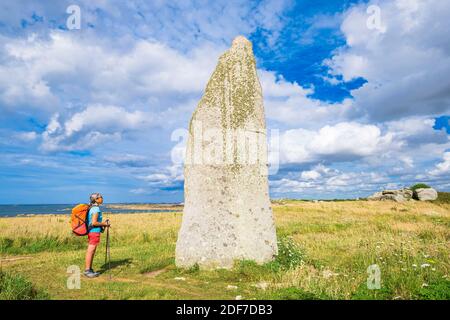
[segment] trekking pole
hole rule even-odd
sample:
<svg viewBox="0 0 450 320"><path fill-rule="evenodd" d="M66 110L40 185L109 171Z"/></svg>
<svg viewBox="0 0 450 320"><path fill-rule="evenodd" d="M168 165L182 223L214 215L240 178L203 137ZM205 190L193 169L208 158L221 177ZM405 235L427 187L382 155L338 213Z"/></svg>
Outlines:
<svg viewBox="0 0 450 320"><path fill-rule="evenodd" d="M109 272L110 270L110 265L111 261L110 256L110 243L109 230L109 226L107 227L106 242L105 259L105 266L107 266L107 271ZM109 277L111 281L111 274L109 273Z"/></svg>

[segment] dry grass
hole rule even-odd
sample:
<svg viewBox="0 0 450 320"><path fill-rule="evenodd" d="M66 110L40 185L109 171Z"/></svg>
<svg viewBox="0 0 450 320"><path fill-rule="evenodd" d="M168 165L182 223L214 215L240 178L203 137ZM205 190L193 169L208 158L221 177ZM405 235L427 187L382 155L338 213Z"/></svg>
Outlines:
<svg viewBox="0 0 450 320"><path fill-rule="evenodd" d="M219 298L231 299L240 294L245 298L295 299L299 298L366 299L418 299L449 298L450 205L418 202L407 203L354 201L342 202L320 202L286 201L273 205L278 238L291 237L304 256L303 262L288 270L276 268L271 264L261 267L250 264L239 265L233 270L202 271L176 269L173 263L176 238L181 221L181 213L139 214L116 214L109 217L113 225L112 230L113 280L108 282L105 276L93 280L83 279L81 290L68 290L65 286L67 266L73 264L82 266L86 239L71 236L67 216L44 216L9 218L0 219L2 263L3 269L22 274L39 287L48 291L51 297L64 299L77 298L160 299L198 299ZM377 264L381 270L382 290L368 290L366 284L368 265ZM224 290L229 284L239 286L237 291ZM254 286L260 283L267 283L265 291ZM18 255L25 255L32 258L13 260ZM103 256L97 256L96 265L100 267ZM150 278L149 273L164 269ZM175 280L181 276L186 280Z"/></svg>

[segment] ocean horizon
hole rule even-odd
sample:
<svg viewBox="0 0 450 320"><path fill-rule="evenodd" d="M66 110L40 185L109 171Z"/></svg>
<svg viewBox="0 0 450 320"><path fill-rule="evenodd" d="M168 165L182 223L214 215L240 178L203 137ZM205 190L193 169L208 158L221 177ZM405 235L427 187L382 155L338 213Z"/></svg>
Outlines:
<svg viewBox="0 0 450 320"><path fill-rule="evenodd" d="M50 215L55 214L70 215L72 208L77 204L0 204L0 217L15 217L20 216L43 215ZM132 208L117 208L111 206L120 205L128 206L135 205L175 205L180 203L115 203L113 204L109 204L102 206L102 211L106 213L143 213L145 212L150 213L173 212L173 209L154 209L144 208L140 209Z"/></svg>

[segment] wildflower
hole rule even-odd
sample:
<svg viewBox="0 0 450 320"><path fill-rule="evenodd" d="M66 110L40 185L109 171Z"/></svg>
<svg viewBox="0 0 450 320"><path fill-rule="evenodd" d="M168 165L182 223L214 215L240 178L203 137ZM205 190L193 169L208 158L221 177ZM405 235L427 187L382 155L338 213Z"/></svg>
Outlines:
<svg viewBox="0 0 450 320"><path fill-rule="evenodd" d="M430 264L426 263L425 263L421 265L421 269L422 268L430 267Z"/></svg>
<svg viewBox="0 0 450 320"><path fill-rule="evenodd" d="M428 287L428 284L427 283L423 283L422 286L423 287Z"/></svg>
<svg viewBox="0 0 450 320"><path fill-rule="evenodd" d="M242 300L242 296L240 295L239 295L235 297L235 300Z"/></svg>
<svg viewBox="0 0 450 320"><path fill-rule="evenodd" d="M412 264L412 267L415 268L418 266L416 264Z"/></svg>
<svg viewBox="0 0 450 320"><path fill-rule="evenodd" d="M259 282L261 283L257 283L257 284L253 286L259 289L266 290L267 286L268 288L268 283L264 282Z"/></svg>
<svg viewBox="0 0 450 320"><path fill-rule="evenodd" d="M330 278L331 277L339 275L338 273L335 273L329 270L324 270L322 274L322 276L326 279Z"/></svg>

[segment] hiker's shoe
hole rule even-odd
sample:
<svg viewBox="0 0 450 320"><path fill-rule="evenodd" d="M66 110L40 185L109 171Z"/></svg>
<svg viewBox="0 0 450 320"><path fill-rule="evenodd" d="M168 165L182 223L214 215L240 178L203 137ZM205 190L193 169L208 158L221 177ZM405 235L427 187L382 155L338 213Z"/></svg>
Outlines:
<svg viewBox="0 0 450 320"><path fill-rule="evenodd" d="M97 272L92 271L94 270L86 270L82 273L87 277L90 278L94 278L99 276L99 273Z"/></svg>

